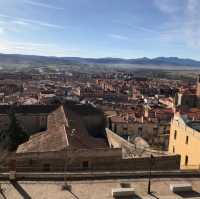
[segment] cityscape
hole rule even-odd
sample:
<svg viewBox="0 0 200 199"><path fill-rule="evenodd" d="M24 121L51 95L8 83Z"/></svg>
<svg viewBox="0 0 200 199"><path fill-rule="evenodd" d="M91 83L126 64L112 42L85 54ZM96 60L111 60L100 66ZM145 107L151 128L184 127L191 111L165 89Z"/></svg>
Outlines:
<svg viewBox="0 0 200 199"><path fill-rule="evenodd" d="M0 0L0 155L0 199L140 199L163 199L200 198L200 74L199 39L199 14L200 2L196 0L185 0L181 3L177 0L158 0L132 2L131 0L106 2L76 0L76 2L59 0L57 2L28 0L12 2L4 2ZM99 34L103 35L106 31L123 31L117 34L109 33L109 39L100 39ZM72 50L75 44L82 49L83 47L88 51ZM137 37L143 37L140 48ZM79 27L71 27L69 20ZM69 45L72 49L67 50L64 43ZM55 39L56 46L49 43ZM66 20L61 19L60 15L66 16ZM41 40L48 44L40 44ZM132 16L136 18L134 24ZM20 9L25 9L23 14ZM133 33L128 29L134 29ZM115 17L121 18L116 21Z"/></svg>

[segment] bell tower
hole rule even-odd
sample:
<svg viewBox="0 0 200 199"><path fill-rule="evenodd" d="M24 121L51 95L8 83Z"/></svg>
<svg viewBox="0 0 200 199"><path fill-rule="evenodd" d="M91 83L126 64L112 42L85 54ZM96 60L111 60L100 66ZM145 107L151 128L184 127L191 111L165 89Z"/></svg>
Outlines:
<svg viewBox="0 0 200 199"><path fill-rule="evenodd" d="M197 85L196 94L197 98L200 98L200 75L199 73L197 80Z"/></svg>
<svg viewBox="0 0 200 199"><path fill-rule="evenodd" d="M197 84L196 88L197 86L196 91L196 103L197 107L200 107L200 73L197 78Z"/></svg>

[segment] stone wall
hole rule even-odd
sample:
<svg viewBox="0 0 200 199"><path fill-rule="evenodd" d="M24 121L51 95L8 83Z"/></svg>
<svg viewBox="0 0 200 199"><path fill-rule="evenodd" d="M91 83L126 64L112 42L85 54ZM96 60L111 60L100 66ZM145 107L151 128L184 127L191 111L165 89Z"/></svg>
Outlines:
<svg viewBox="0 0 200 199"><path fill-rule="evenodd" d="M66 170L77 171L82 171L86 170L91 171L114 171L125 170L123 171L134 170L132 171L138 170L145 171L149 169L151 162L150 157L127 159L122 159L121 153L121 149L98 149L96 150L87 150L67 151L55 152L41 153L19 154L15 157L16 163L16 170L19 171L62 171ZM153 158L153 162L152 166L153 170L174 170L179 169L180 161L180 156L176 155L171 156L161 156ZM6 167L9 168L9 160Z"/></svg>
<svg viewBox="0 0 200 199"><path fill-rule="evenodd" d="M16 114L15 114L18 121L21 126L22 127L23 127L26 132L31 135L33 133L39 132L46 129L47 125L47 118L48 114L40 113L42 114L22 114L18 113ZM1 130L5 130L8 129L10 123L8 114L0 114L0 124Z"/></svg>
<svg viewBox="0 0 200 199"><path fill-rule="evenodd" d="M129 123L112 123L112 129L110 130L116 131L115 133L121 136L126 137L131 136L129 137L134 138L138 136L144 138L150 145L155 146L159 146L167 150L169 138L170 124L170 122L165 122L155 123L147 121L142 122L144 123L135 122Z"/></svg>

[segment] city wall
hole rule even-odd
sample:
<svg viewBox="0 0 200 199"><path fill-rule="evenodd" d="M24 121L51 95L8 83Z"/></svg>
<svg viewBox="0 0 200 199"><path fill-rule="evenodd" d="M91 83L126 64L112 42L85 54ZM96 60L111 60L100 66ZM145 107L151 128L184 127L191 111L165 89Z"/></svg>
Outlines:
<svg viewBox="0 0 200 199"><path fill-rule="evenodd" d="M53 171L89 171L134 171L138 170L143 171L149 170L151 165L153 170L175 170L179 169L180 165L180 155L164 156L159 156L152 159L149 157L136 158L128 159L122 159L121 149L103 149L87 150L83 150L79 150L55 152L39 153L17 154L15 158L10 159L7 163L4 168L8 171L11 163L9 162L15 161L16 166L16 170L22 172L29 171L34 172L42 171L46 172Z"/></svg>

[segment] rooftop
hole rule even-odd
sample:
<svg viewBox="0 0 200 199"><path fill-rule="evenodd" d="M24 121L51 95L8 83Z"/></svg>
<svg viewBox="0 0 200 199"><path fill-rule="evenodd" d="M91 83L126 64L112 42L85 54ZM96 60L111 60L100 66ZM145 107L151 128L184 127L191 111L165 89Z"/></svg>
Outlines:
<svg viewBox="0 0 200 199"><path fill-rule="evenodd" d="M108 148L109 146L106 137L96 137L90 134L87 129L83 121L82 115L74 111L76 110L72 110L66 105L61 106L54 111L49 114L47 124L47 131L39 132L31 136L28 141L20 145L17 150L17 153L39 152L60 151L66 149L67 147L79 149L87 149Z"/></svg>
<svg viewBox="0 0 200 199"><path fill-rule="evenodd" d="M137 196L133 197L133 199L153 199L157 198L162 199L178 199L187 198L189 199L200 198L200 182L199 178L186 179L182 178L172 178L152 179L151 187L152 195L148 195L147 193L148 179L143 179L127 179L105 180L83 181L67 181L71 187L71 191L63 190L61 189L65 182L49 181L28 181L24 182L22 181L11 184L11 182L7 181L0 182L2 186L3 191L3 195L0 193L0 199L21 199L25 198L30 199L67 199L65 198L72 199L114 199L111 195L111 190L114 188L121 188L122 184L126 184L131 187L135 188L135 192ZM170 184L180 184L182 183L187 183L191 184L193 188L193 192L183 193L172 193L169 188ZM117 199L123 199L119 198ZM123 198L124 199L128 198Z"/></svg>
<svg viewBox="0 0 200 199"><path fill-rule="evenodd" d="M50 105L22 105L18 106L6 105L1 105L0 108L0 114L8 114L11 109L16 113L33 114L50 113L55 110L58 106Z"/></svg>
<svg viewBox="0 0 200 199"><path fill-rule="evenodd" d="M189 127L190 126L193 130L194 129L200 132L200 121L191 121L187 123Z"/></svg>
<svg viewBox="0 0 200 199"><path fill-rule="evenodd" d="M112 118L111 116L111 121L114 123L127 123L127 119L126 121L125 118L120 116L113 116Z"/></svg>
<svg viewBox="0 0 200 199"><path fill-rule="evenodd" d="M69 123L69 127L70 131L67 132L68 139L69 141L69 145L74 148L84 148L88 149L103 148L108 148L108 143L106 138L100 137L95 137L90 134L86 128L86 127L83 122L82 113L78 113L75 109L71 109L69 106L65 105L64 107L66 118L68 118Z"/></svg>

